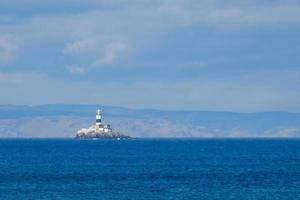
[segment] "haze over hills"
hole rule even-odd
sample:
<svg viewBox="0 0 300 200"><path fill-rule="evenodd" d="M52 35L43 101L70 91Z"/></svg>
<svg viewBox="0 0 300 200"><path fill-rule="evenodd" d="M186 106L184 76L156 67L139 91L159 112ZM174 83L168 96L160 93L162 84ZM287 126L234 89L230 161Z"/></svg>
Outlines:
<svg viewBox="0 0 300 200"><path fill-rule="evenodd" d="M300 137L300 113L278 112L266 112L246 113L228 112L206 111L168 111L148 109L132 109L110 106L86 105L56 105L24 106L0 105L0 137L74 137L79 128L86 127L94 122L96 108L100 107L103 111L103 120L111 124L113 128L122 133L135 137Z"/></svg>

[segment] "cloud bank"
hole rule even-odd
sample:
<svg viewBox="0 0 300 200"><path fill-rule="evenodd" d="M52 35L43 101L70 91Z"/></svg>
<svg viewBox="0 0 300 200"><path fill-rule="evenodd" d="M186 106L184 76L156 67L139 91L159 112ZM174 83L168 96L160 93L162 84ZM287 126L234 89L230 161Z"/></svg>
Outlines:
<svg viewBox="0 0 300 200"><path fill-rule="evenodd" d="M103 103L134 107L228 110L244 111L277 110L300 111L298 103L300 96L297 92L299 88L299 63L300 3L296 1L217 1L181 1L177 0L153 1L103 1L94 0L86 2L78 1L48 1L38 2L30 0L19 1L15 0L0 2L0 77L2 97L0 103L30 104L57 103Z"/></svg>

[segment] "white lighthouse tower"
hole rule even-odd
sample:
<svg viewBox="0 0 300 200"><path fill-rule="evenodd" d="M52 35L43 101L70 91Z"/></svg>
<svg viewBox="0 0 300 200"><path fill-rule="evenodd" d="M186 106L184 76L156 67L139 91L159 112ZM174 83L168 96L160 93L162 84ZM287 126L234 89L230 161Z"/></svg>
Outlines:
<svg viewBox="0 0 300 200"><path fill-rule="evenodd" d="M96 125L99 127L102 123L102 114L100 109L97 109L96 114Z"/></svg>

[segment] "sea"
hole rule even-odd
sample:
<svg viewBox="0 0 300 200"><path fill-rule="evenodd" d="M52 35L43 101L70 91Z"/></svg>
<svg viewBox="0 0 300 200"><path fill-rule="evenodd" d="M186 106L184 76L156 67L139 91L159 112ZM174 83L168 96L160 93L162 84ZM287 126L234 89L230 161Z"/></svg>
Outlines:
<svg viewBox="0 0 300 200"><path fill-rule="evenodd" d="M295 200L300 199L300 139L141 139L119 140L86 140L64 139L0 139L0 200L7 200L270 200Z"/></svg>

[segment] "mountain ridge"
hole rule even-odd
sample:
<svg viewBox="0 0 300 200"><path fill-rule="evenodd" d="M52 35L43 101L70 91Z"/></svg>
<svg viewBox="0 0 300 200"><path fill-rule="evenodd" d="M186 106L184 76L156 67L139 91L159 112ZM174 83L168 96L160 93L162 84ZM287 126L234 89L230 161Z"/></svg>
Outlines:
<svg viewBox="0 0 300 200"><path fill-rule="evenodd" d="M115 106L104 105L64 104L48 104L46 105L29 106L23 105L0 105L0 137L73 137L79 128L87 126L94 123L94 119L95 111L98 107L103 109L104 120L108 122L120 132L135 137L226 137L300 137L300 113L294 112L273 111L263 112L252 112L248 113L244 112L208 111L172 110L146 109L134 109Z"/></svg>

